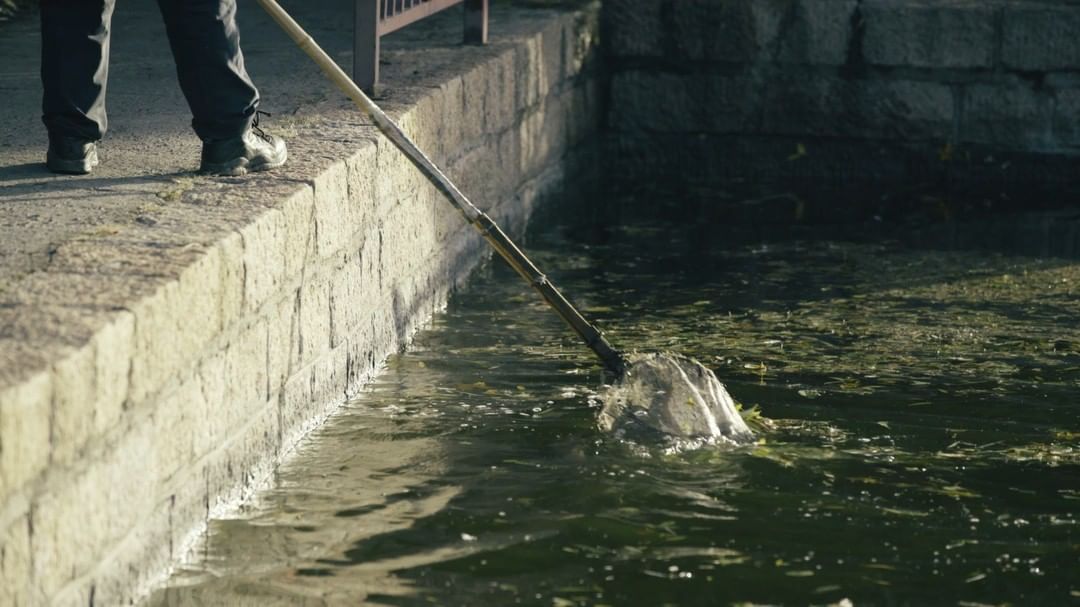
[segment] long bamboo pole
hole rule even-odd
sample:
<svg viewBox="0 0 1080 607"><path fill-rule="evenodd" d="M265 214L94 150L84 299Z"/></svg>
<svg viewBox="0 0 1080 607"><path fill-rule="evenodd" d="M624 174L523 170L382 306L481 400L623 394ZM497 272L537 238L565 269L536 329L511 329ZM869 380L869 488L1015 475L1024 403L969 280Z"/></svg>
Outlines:
<svg viewBox="0 0 1080 607"><path fill-rule="evenodd" d="M346 74L275 0L256 0L294 41L363 112L370 117L377 127L445 196L482 235L502 258L524 279L528 282L559 315L599 357L608 370L621 375L626 369L626 359L603 336L561 293L511 240L488 215L477 208L454 184L412 141Z"/></svg>

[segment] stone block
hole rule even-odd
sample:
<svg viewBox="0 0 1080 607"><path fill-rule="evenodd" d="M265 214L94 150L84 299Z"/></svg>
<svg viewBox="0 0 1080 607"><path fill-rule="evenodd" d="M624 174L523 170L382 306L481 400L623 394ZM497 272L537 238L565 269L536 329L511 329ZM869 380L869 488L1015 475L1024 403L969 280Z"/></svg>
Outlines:
<svg viewBox="0 0 1080 607"><path fill-rule="evenodd" d="M406 157L390 143L386 141L380 141L378 146L377 161L377 172L375 180L375 217L382 217L396 209L402 201L410 201L420 187L430 187L426 179Z"/></svg>
<svg viewBox="0 0 1080 607"><path fill-rule="evenodd" d="M280 451L281 443L281 427L277 403L271 403L247 415L246 423L236 428L219 448L207 456L202 465L202 473L205 479L208 498L208 517L220 516L251 495L255 486L269 475L273 468L273 462Z"/></svg>
<svg viewBox="0 0 1080 607"><path fill-rule="evenodd" d="M17 384L0 389L0 472L3 490L1 503L6 502L8 498L41 472L47 465L50 454L50 427L49 423L53 393L53 378L50 373L42 371Z"/></svg>
<svg viewBox="0 0 1080 607"><path fill-rule="evenodd" d="M278 207L285 217L285 265L284 276L289 283L298 281L308 263L316 257L316 221L314 201L314 190L310 187L296 188L293 194L287 197ZM376 145L364 146L365 150L372 149L369 153L374 154ZM367 170L371 172L372 168L368 165Z"/></svg>
<svg viewBox="0 0 1080 607"><path fill-rule="evenodd" d="M681 0L672 3L663 10L664 30L665 37L662 43L667 57L680 61L684 60L742 64L755 62L762 58L770 58L766 54L774 45L786 11L792 8L788 3L737 1L733 2L717 2L713 0Z"/></svg>
<svg viewBox="0 0 1080 607"><path fill-rule="evenodd" d="M189 552L200 538L208 518L208 499L204 467L188 467L171 487L163 495L159 501L167 504L168 512L168 536L167 540L171 559L174 563L189 556Z"/></svg>
<svg viewBox="0 0 1080 607"><path fill-rule="evenodd" d="M346 162L340 161L333 164L315 178L313 182L314 207L316 226L316 249L319 256L324 258L338 253L347 247L354 232L362 222L362 214L359 207L349 200L348 168Z"/></svg>
<svg viewBox="0 0 1080 607"><path fill-rule="evenodd" d="M118 236L103 236L66 242L57 249L49 265L51 271L80 274L136 276L175 280L183 271L202 257L204 252L199 246L182 246L174 242L134 241Z"/></svg>
<svg viewBox="0 0 1080 607"><path fill-rule="evenodd" d="M134 350L134 340L135 326L134 317L129 311L117 312L112 320L98 331L94 338L96 403L94 422L94 430L99 435L104 434L115 426L122 417L129 393L129 380Z"/></svg>
<svg viewBox="0 0 1080 607"><path fill-rule="evenodd" d="M701 131L705 129L708 91L707 79L697 75L633 70L618 72L612 79L611 108L609 122L613 129L626 132L639 130L689 133Z"/></svg>
<svg viewBox="0 0 1080 607"><path fill-rule="evenodd" d="M972 85L966 89L965 94L960 137L962 142L979 143L1011 148L1036 149L1046 149L1051 146L1051 101L1048 95L1042 94L1021 83L1017 82L1007 86L985 85Z"/></svg>
<svg viewBox="0 0 1080 607"><path fill-rule="evenodd" d="M69 510L67 514L95 509L104 509L108 523L108 534L105 548L114 546L122 539L142 520L150 515L158 498L161 462L158 458L159 453L168 453L169 448L161 444L170 442L159 433L164 427L173 432L190 432L190 427L170 426L169 422L177 419L172 412L155 411L160 419L145 419L120 437L114 447L105 453L99 462L93 462L83 476L95 492L93 499L81 503L82 510ZM85 554L86 570L92 569L104 554ZM176 442L181 445L190 444L190 437L179 437ZM75 484L83 482L82 477Z"/></svg>
<svg viewBox="0 0 1080 607"><path fill-rule="evenodd" d="M520 111L535 106L548 91L542 88L541 79L542 72L540 59L541 45L538 39L534 37L525 40L515 46L514 50L515 96L515 105Z"/></svg>
<svg viewBox="0 0 1080 607"><path fill-rule="evenodd" d="M662 57L664 52L665 25L662 12L665 5L664 0L606 0L603 5L601 18L606 36L604 50L610 56L619 58L630 57Z"/></svg>
<svg viewBox="0 0 1080 607"><path fill-rule="evenodd" d="M701 131L712 133L744 133L756 131L757 126L757 117L761 92L761 88L755 80L749 76L712 74L703 78L704 90L704 103L701 115Z"/></svg>
<svg viewBox="0 0 1080 607"><path fill-rule="evenodd" d="M1067 6L1038 3L1029 4L1012 2L1003 7L1002 27L1001 56L1004 66L1010 69L1029 71L1075 70L1080 68L1080 38L1077 34L1080 30L1080 5Z"/></svg>
<svg viewBox="0 0 1080 607"><path fill-rule="evenodd" d="M564 33L564 69L566 78L580 80L583 74L593 75L594 70L598 69L600 56L598 43L600 35L600 20L597 12L589 11L567 15L563 18L566 29Z"/></svg>
<svg viewBox="0 0 1080 607"><path fill-rule="evenodd" d="M763 105L762 131L771 134L829 136L842 136L864 139L945 140L952 136L954 127L954 102L951 87L937 83L908 81L850 81L825 77L793 77L774 81L766 92Z"/></svg>
<svg viewBox="0 0 1080 607"><path fill-rule="evenodd" d="M50 434L52 464L68 463L74 460L92 437L103 434L113 428L121 417L128 392L128 380L133 350L134 321L130 312L114 313L112 320L102 327L86 346L73 350L53 364L53 397Z"/></svg>
<svg viewBox="0 0 1080 607"><path fill-rule="evenodd" d="M53 399L49 439L49 443L52 447L51 462L59 464L73 461L94 431L96 380L95 353L92 345L88 344L82 348L74 349L53 364Z"/></svg>
<svg viewBox="0 0 1080 607"><path fill-rule="evenodd" d="M225 345L225 375L228 379L224 404L232 408L244 408L262 405L268 398L267 364L268 332L266 321L260 319L246 327Z"/></svg>
<svg viewBox="0 0 1080 607"><path fill-rule="evenodd" d="M298 371L287 380L279 396L279 403L282 437L282 444L287 449L293 445L316 424L317 420L314 412L315 404L312 398L312 384L313 370L311 365Z"/></svg>
<svg viewBox="0 0 1080 607"><path fill-rule="evenodd" d="M27 514L16 518L0 534L0 604L18 607L39 604L43 602L34 597L32 583L32 568L30 538L30 522Z"/></svg>
<svg viewBox="0 0 1080 607"><path fill-rule="evenodd" d="M285 261L287 232L284 213L276 209L268 209L259 217L238 230L243 244L243 300L245 310L250 313L255 312L269 299L279 292L285 280L286 265Z"/></svg>
<svg viewBox="0 0 1080 607"><path fill-rule="evenodd" d="M486 64L485 75L483 85L486 89L484 96L486 105L483 123L484 133L488 135L496 135L512 126L519 110L517 102L517 80L515 70L515 53L508 51L501 54Z"/></svg>
<svg viewBox="0 0 1080 607"><path fill-rule="evenodd" d="M539 43L538 52L539 81L541 89L545 94L540 94L541 98L557 92L566 78L564 43L565 25L559 20L551 20L541 31L537 37ZM513 73L507 73L506 78L513 79Z"/></svg>
<svg viewBox="0 0 1080 607"><path fill-rule="evenodd" d="M762 12L767 10L767 3L757 3L758 22L764 26L777 28L777 60L783 63L839 66L846 63L852 32L852 17L858 4L857 0L799 0L788 7L784 19L779 23L786 23L786 27L773 25L774 19L762 17Z"/></svg>
<svg viewBox="0 0 1080 607"><path fill-rule="evenodd" d="M130 605L141 604L140 591L156 582L160 572L169 568L172 554L169 531L177 513L170 506L171 499L160 500L138 520L136 525L110 554L98 562L90 572L62 588L50 603L57 605Z"/></svg>
<svg viewBox="0 0 1080 607"><path fill-rule="evenodd" d="M229 429L233 427L236 418L235 407L230 407L227 398L229 379L226 374L226 351L220 350L203 359L195 372L199 388L197 404L203 408L196 420L197 424L193 441L193 454L195 458L201 457L217 448L227 438Z"/></svg>
<svg viewBox="0 0 1080 607"><path fill-rule="evenodd" d="M335 348L343 344L350 336L356 332L365 316L363 310L371 304L363 300L365 278L363 271L364 265L361 255L357 254L346 259L343 267L332 274L331 281L330 299L331 321L331 333L330 346Z"/></svg>
<svg viewBox="0 0 1080 607"><path fill-rule="evenodd" d="M89 462L83 468L66 472L38 496L30 512L33 533L31 537L34 594L38 597L55 597L58 591L97 567L104 555L115 548L120 539L128 536L131 529L151 512L156 488L156 460L148 427L124 437L115 448L101 459ZM65 604L61 601L40 599L29 604Z"/></svg>
<svg viewBox="0 0 1080 607"><path fill-rule="evenodd" d="M574 87L568 91L568 104L565 108L567 123L567 142L571 145L591 139L597 135L601 119L600 112L600 102L601 94L598 83L594 80L589 80Z"/></svg>
<svg viewBox="0 0 1080 607"><path fill-rule="evenodd" d="M1053 134L1055 145L1075 148L1080 147L1080 89L1068 89L1057 92L1054 105Z"/></svg>
<svg viewBox="0 0 1080 607"><path fill-rule="evenodd" d="M273 394L279 391L293 370L293 363L299 361L300 334L299 317L300 298L298 288L289 291L274 302L267 321L268 335L268 383Z"/></svg>
<svg viewBox="0 0 1080 607"><path fill-rule="evenodd" d="M163 279L159 276L89 273L74 273L63 271L50 271L35 272L21 278L14 287L0 292L0 305L28 305L32 306L55 305L60 302L78 301L82 307L103 315L132 301L153 293Z"/></svg>
<svg viewBox="0 0 1080 607"><path fill-rule="evenodd" d="M347 387L347 376L348 348L345 344L330 351L312 365L311 402L319 419L323 419L331 411L344 401Z"/></svg>
<svg viewBox="0 0 1080 607"><path fill-rule="evenodd" d="M162 396L154 410L150 412L146 422L155 438L152 442L157 464L155 478L159 487L171 487L176 485L176 477L184 474L197 455L213 449L214 441L225 437L213 432L213 426L207 417L211 412L202 393L202 384L198 374L192 373L173 390Z"/></svg>
<svg viewBox="0 0 1080 607"><path fill-rule="evenodd" d="M462 83L462 141L463 147L470 148L477 144L485 132L486 107L488 89L485 81L490 77L490 68L484 64L480 64L473 67L461 75Z"/></svg>
<svg viewBox="0 0 1080 607"><path fill-rule="evenodd" d="M865 26L863 49L865 62L874 65L931 68L989 68L993 66L996 41L996 21L997 7L988 3L965 2L929 3L897 2L889 0L875 0L863 3L861 10Z"/></svg>
<svg viewBox="0 0 1080 607"><path fill-rule="evenodd" d="M437 108L431 95L417 97L405 106L396 118L397 124L419 149L423 151L433 161L438 163L438 157L434 155L435 146L438 140L437 131Z"/></svg>
<svg viewBox="0 0 1080 607"><path fill-rule="evenodd" d="M562 149L558 147L563 132L564 120L549 113L550 108L557 105L557 100L547 100L537 109L526 114L522 119L518 127L514 138L501 142L510 155L502 158L508 162L516 158L518 164L508 166L509 171L499 175L499 179L486 179L476 185L483 188L482 194L485 207L493 206L504 196L508 189L515 187L518 180L510 181L515 176L525 178L538 172L550 160L553 150ZM478 150L476 156L471 159L475 164L471 167L463 167L463 171L473 174L483 170L492 157L487 150Z"/></svg>
<svg viewBox="0 0 1080 607"><path fill-rule="evenodd" d="M197 371L198 392L182 388L181 393L175 396L177 406L187 403L196 410L193 421L194 433L192 449L195 458L204 457L226 443L264 407L268 400L268 329L266 321L258 321L248 326L228 342L221 351L216 352L203 361Z"/></svg>
<svg viewBox="0 0 1080 607"><path fill-rule="evenodd" d="M465 98L462 78L458 76L450 79L441 84L439 95L440 102L438 128L438 142L435 148L443 164L449 164L460 156L464 138L464 108Z"/></svg>
<svg viewBox="0 0 1080 607"><path fill-rule="evenodd" d="M493 193L499 189L495 183L496 176L492 167L493 155L486 147L475 147L465 154L451 166L447 167L447 173L457 186L474 205L482 210L486 208L491 202ZM529 119L525 117L522 123Z"/></svg>
<svg viewBox="0 0 1080 607"><path fill-rule="evenodd" d="M246 287L244 241L240 233L234 232L223 237L216 244L221 260L221 326L223 331L232 326L243 315L246 295Z"/></svg>
<svg viewBox="0 0 1080 607"><path fill-rule="evenodd" d="M349 251L355 251L357 236L369 228L377 209L376 173L379 149L377 145L373 142L363 146L355 153L346 160L347 180L347 199L344 203L349 205L349 216L353 223L351 227L352 232Z"/></svg>
<svg viewBox="0 0 1080 607"><path fill-rule="evenodd" d="M328 278L324 276L309 276L300 289L299 322L299 337L298 360L294 361L293 368L299 368L311 363L329 350L331 330L330 287Z"/></svg>
<svg viewBox="0 0 1080 607"><path fill-rule="evenodd" d="M165 284L153 295L132 304L132 311L135 316L135 354L132 360L131 387L131 401L140 403L157 390L171 374L191 363L196 355L221 329L222 250L210 249L201 258L186 269L177 281Z"/></svg>

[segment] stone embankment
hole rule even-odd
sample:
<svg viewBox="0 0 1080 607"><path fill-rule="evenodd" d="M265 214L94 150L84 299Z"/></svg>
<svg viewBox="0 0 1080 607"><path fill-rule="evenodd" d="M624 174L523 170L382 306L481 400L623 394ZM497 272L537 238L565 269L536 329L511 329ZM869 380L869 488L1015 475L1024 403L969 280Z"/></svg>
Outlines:
<svg viewBox="0 0 1080 607"><path fill-rule="evenodd" d="M982 183L1076 180L1080 138L1080 4L1070 0L1022 1L810 0L770 1L744 0L606 0L603 11L603 31L611 81L610 148L617 176L631 178L680 177L692 183L737 177L830 179L840 183L864 180L918 181L957 178Z"/></svg>
<svg viewBox="0 0 1080 607"><path fill-rule="evenodd" d="M292 161L278 172L239 179L201 177L191 172L198 154L155 7L118 6L115 18L110 104L112 131L101 147L102 167L86 178L48 176L41 165L45 138L38 121L37 43L33 16L5 25L0 35L0 77L6 100L0 107L0 565L0 605L116 605L134 600L183 556L208 519L249 495L303 434L362 384L445 302L449 291L486 254L477 235L404 158L348 103L253 5L240 10L247 62L273 116L264 126L289 140ZM538 201L591 161L587 145L599 123L596 55L599 6L552 10L501 7L494 8L489 47L461 47L460 13L449 12L385 39L382 104L479 205L507 225L520 227ZM287 6L347 69L350 63L350 2L299 6Z"/></svg>

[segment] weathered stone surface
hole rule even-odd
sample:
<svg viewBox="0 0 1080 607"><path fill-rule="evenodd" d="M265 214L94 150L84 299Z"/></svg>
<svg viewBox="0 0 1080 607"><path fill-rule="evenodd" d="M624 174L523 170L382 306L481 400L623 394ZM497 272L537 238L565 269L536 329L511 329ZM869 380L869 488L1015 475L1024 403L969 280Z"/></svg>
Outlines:
<svg viewBox="0 0 1080 607"><path fill-rule="evenodd" d="M857 0L800 0L787 7L786 12L778 33L776 58L781 62L788 63L838 66L846 64L853 31L852 18L858 4ZM760 12L767 3L762 3L757 8Z"/></svg>
<svg viewBox="0 0 1080 607"><path fill-rule="evenodd" d="M358 205L353 204L349 197L348 168L343 160L334 164L316 178L313 184L316 228L316 249L319 256L326 257L335 254L347 245L353 232L360 224L362 216Z"/></svg>
<svg viewBox="0 0 1080 607"><path fill-rule="evenodd" d="M121 418L128 398L130 373L134 351L134 316L129 312L117 312L111 322L103 327L94 337L95 355L95 387L96 402L94 422L94 430L99 435L104 434L114 427Z"/></svg>
<svg viewBox="0 0 1080 607"><path fill-rule="evenodd" d="M201 461L208 506L208 516L219 516L226 510L251 495L258 479L265 478L273 468L273 464L281 448L281 431L279 410L276 403L271 403L249 414L243 425L236 427L227 441Z"/></svg>
<svg viewBox="0 0 1080 607"><path fill-rule="evenodd" d="M989 68L993 66L996 41L995 21L998 8L994 4L969 1L937 3L897 2L890 0L871 0L863 3L860 9L865 23L863 54L866 62L874 65L928 68Z"/></svg>
<svg viewBox="0 0 1080 607"><path fill-rule="evenodd" d="M34 596L31 582L32 578L29 516L20 516L10 523L7 528L0 532L0 604L16 606L31 605L39 601Z"/></svg>
<svg viewBox="0 0 1080 607"><path fill-rule="evenodd" d="M1010 86L974 85L966 89L961 127L961 141L981 143L1006 147L1022 145L1030 149L1044 149L1050 147L1050 134L1051 112L1049 99L1020 82Z"/></svg>
<svg viewBox="0 0 1080 607"><path fill-rule="evenodd" d="M683 133L690 134L708 132L720 133L751 132L755 130L757 109L761 88L751 76L704 73L698 74L676 74L633 70L621 71L613 78L610 120L611 127L624 132L645 131Z"/></svg>
<svg viewBox="0 0 1080 607"><path fill-rule="evenodd" d="M664 53L665 24L662 19L663 0L606 0L603 15L605 30L607 38L604 45L605 53L617 57L661 57Z"/></svg>
<svg viewBox="0 0 1080 607"><path fill-rule="evenodd" d="M352 255L347 257L342 267L332 277L330 296L331 328L331 347L339 347L358 331L365 316L364 309L371 307L371 302L364 296L371 292L366 283L367 279L363 271L364 265L362 255Z"/></svg>
<svg viewBox="0 0 1080 607"><path fill-rule="evenodd" d="M160 406L149 413L148 425L152 428L151 433L155 438L153 446L156 463L156 481L158 486L174 486L178 475L183 475L196 457L210 451L216 443L210 442L224 438L221 432L216 432L211 409L207 405L200 376L193 373L182 379L178 387L162 396ZM191 429L183 432L175 431L180 428Z"/></svg>
<svg viewBox="0 0 1080 607"><path fill-rule="evenodd" d="M53 377L48 371L42 371L18 384L0 389L0 443L4 447L0 451L0 478L5 498L9 498L44 469L50 457L50 418L53 389Z"/></svg>
<svg viewBox="0 0 1080 607"><path fill-rule="evenodd" d="M131 398L136 403L141 403L156 391L167 378L192 360L222 329L224 312L222 307L223 273L230 264L223 258L224 252L216 247L210 249L180 274L178 281L165 284L154 295L132 304L132 311L136 319L135 340L135 352L132 362L131 385Z"/></svg>
<svg viewBox="0 0 1080 607"><path fill-rule="evenodd" d="M1075 70L1080 66L1080 46L1077 42L1077 33L1080 29L1080 6L1072 5L1010 2L1005 5L1002 21L1002 62L1006 68L1029 71Z"/></svg>
<svg viewBox="0 0 1080 607"><path fill-rule="evenodd" d="M907 81L850 81L826 78L789 78L774 83L766 95L762 129L767 133L836 136L906 140L946 140L952 135L954 105L951 87L935 83Z"/></svg>
<svg viewBox="0 0 1080 607"><path fill-rule="evenodd" d="M50 444L54 445L51 455L52 462L65 463L73 460L92 434L95 427L95 410L96 372L94 348L88 344L53 364L53 391L52 418L50 428Z"/></svg>
<svg viewBox="0 0 1080 607"><path fill-rule="evenodd" d="M40 497L30 513L34 532L31 543L34 568L34 584L41 596L51 597L65 585L90 570L104 554L111 542L119 539L146 510L148 501L153 499L154 461L151 454L149 438L145 433L136 432L130 434L98 464L67 475L65 481ZM115 499L120 494L125 499Z"/></svg>
<svg viewBox="0 0 1080 607"><path fill-rule="evenodd" d="M1071 146L1075 148L1080 148L1080 89L1068 89L1057 92L1054 104L1053 131L1054 140L1064 146Z"/></svg>
<svg viewBox="0 0 1080 607"><path fill-rule="evenodd" d="M242 298L246 312L250 313L255 311L282 288L286 280L286 254L289 252L285 244L288 237L285 214L277 209L270 209L248 225L241 228L239 234L242 243L243 269L242 277L243 281Z"/></svg>
<svg viewBox="0 0 1080 607"><path fill-rule="evenodd" d="M684 2L673 2L666 6L662 18L665 25L663 42L667 56L678 59L701 60L725 63L743 63L756 61L762 53L767 51L776 38L783 15L781 5L773 2L718 2L711 0L688 0Z"/></svg>
<svg viewBox="0 0 1080 607"><path fill-rule="evenodd" d="M682 74L633 70L616 73L612 79L612 99L610 123L613 128L622 131L648 130L655 131L690 132L703 130L705 120L706 80Z"/></svg>

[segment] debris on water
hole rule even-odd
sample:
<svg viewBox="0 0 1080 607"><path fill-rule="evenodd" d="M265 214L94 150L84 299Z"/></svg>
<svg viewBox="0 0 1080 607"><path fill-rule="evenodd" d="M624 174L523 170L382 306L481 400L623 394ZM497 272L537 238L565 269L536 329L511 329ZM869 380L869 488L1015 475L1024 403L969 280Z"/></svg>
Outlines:
<svg viewBox="0 0 1080 607"><path fill-rule="evenodd" d="M658 434L668 437L742 444L753 441L753 434L739 413L733 399L712 371L693 359L673 353L657 353L632 356L627 370L603 397L604 406L598 419L601 429L620 435Z"/></svg>

